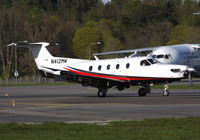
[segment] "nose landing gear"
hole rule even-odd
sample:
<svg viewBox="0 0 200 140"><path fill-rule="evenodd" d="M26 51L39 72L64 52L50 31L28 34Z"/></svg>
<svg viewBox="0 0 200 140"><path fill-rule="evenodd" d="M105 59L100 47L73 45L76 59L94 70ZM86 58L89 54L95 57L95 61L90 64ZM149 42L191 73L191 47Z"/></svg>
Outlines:
<svg viewBox="0 0 200 140"><path fill-rule="evenodd" d="M167 82L164 86L163 95L164 96L169 96L168 86Z"/></svg>

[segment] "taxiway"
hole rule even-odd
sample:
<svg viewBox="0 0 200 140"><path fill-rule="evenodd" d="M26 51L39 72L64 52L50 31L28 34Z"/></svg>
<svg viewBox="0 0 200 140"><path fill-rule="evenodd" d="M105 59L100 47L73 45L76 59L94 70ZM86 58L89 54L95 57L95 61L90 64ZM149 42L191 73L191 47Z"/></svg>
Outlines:
<svg viewBox="0 0 200 140"><path fill-rule="evenodd" d="M142 119L155 118L170 118L175 117L179 118L186 117L200 117L200 90L170 90L170 97L163 97L161 93L163 90L152 90L152 94L149 94L145 97L139 97L136 89L130 89L122 91L112 90L108 90L108 96L104 98L97 97L97 89L87 87L83 87L80 85L65 85L61 86L46 86L24 87L0 87L0 123L15 122L34 123L38 123L46 121L76 122L90 122L99 121L122 120ZM5 96L5 93L8 93L8 96Z"/></svg>

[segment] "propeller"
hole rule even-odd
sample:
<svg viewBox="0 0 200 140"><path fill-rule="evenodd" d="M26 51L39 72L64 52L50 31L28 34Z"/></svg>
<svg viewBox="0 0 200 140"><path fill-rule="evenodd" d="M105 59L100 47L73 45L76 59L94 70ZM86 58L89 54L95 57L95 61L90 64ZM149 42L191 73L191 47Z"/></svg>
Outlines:
<svg viewBox="0 0 200 140"><path fill-rule="evenodd" d="M191 89L193 87L192 78L192 72L196 71L195 70L195 69L191 67L187 67L188 74L188 78L190 87Z"/></svg>

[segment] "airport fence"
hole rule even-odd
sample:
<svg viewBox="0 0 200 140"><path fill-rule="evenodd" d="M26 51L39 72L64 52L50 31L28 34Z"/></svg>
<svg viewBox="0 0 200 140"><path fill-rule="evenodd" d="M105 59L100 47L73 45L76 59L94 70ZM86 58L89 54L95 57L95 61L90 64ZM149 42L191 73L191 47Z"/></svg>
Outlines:
<svg viewBox="0 0 200 140"><path fill-rule="evenodd" d="M40 76L33 76L31 77L23 77L13 78L5 80L1 80L0 78L0 85L16 85L14 84L20 85L39 84L52 84L57 83L62 81L58 81L56 80L51 78L47 78Z"/></svg>

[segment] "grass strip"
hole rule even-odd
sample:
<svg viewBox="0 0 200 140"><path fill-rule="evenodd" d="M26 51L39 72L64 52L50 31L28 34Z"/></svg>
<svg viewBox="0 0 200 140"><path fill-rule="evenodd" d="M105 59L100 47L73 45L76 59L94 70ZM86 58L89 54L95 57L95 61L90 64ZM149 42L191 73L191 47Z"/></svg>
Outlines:
<svg viewBox="0 0 200 140"><path fill-rule="evenodd" d="M39 124L26 124L16 123L0 124L0 139L5 140L38 140L196 140L200 139L200 118L181 118L179 119L173 118L169 119L153 119L134 121L119 121L111 122L106 125L93 124L81 123L76 123L70 124L59 122L47 122Z"/></svg>

